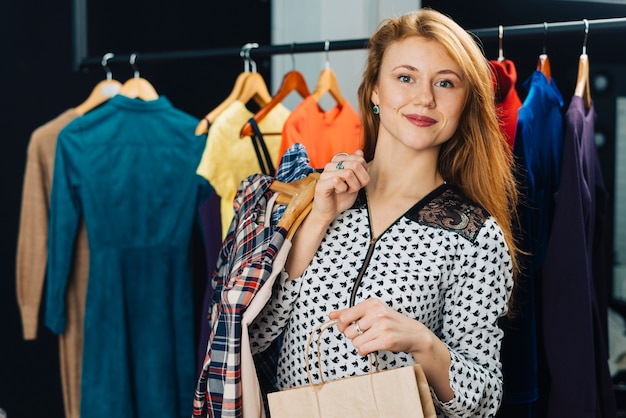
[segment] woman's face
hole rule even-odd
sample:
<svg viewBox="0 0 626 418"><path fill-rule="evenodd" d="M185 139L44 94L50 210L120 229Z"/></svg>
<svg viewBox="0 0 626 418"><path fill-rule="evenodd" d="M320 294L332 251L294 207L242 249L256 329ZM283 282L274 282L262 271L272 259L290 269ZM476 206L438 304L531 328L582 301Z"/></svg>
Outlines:
<svg viewBox="0 0 626 418"><path fill-rule="evenodd" d="M464 107L467 87L460 68L447 53L443 46L437 41L417 36L412 36L389 45L382 58L378 82L373 90L371 101L380 107L380 115L379 143L387 143L391 140L399 141L404 146L418 151L430 149L439 149L440 145L449 139L457 129Z"/></svg>

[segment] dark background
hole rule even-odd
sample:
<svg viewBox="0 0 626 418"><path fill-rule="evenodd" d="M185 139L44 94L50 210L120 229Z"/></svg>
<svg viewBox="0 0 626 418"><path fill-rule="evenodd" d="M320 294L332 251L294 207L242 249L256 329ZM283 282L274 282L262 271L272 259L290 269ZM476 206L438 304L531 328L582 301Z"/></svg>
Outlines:
<svg viewBox="0 0 626 418"><path fill-rule="evenodd" d="M41 325L36 341L23 341L15 291L15 256L22 184L27 146L32 130L86 99L94 85L105 77L102 68L94 67L77 71L73 67L72 2L33 0L28 2L5 1L0 8L0 123L5 134L1 144L2 203L1 207L2 231L0 238L0 319L2 326L0 337L0 407L8 411L9 418L34 417L63 417L63 410L58 363L57 337ZM247 42L270 43L270 0L209 1L179 0L175 2L151 1L88 0L88 55L100 57L109 51L121 56L137 51L137 63L141 76L149 80L160 94L167 96L175 106L200 118L229 94L237 74L244 68L238 55L142 64L140 53L230 47L239 48ZM474 1L442 0L422 2L448 14L468 29L524 24L626 16L626 5L597 2L541 1ZM607 140L599 149L607 186L613 190L615 121L615 97L626 94L626 28L609 32L595 33L592 26L587 44L592 76L603 73L610 82L608 91L591 91L598 115L597 129ZM580 33L531 37L527 39L510 39L504 36L504 56L515 61L518 73L518 90L523 97L521 84L535 69L538 57L545 45L549 55L553 75L566 101L566 107L573 92L584 33L582 24ZM130 66L115 64L111 67L114 77L122 82L133 76ZM488 59L497 59L498 47L496 39L483 42ZM269 58L256 60L271 90Z"/></svg>
<svg viewBox="0 0 626 418"><path fill-rule="evenodd" d="M96 84L106 76L99 65L79 71L73 69L72 1L33 0L31 1L4 1L0 7L0 122L4 132L0 146L2 195L0 246L0 408L6 409L9 418L64 417L58 357L58 338L44 327L41 314L37 341L23 341L15 288L15 259L22 186L28 141L33 130L66 110L83 102ZM88 0L88 55L99 57L109 52L128 57L131 52L138 52L137 63L141 76L150 81L159 94L167 96L174 106L198 117L202 117L228 95L236 77L244 68L239 54L218 58L146 63L141 62L141 52L195 50L229 47L239 48L249 42L270 43L270 2L264 0L211 1L181 0L172 1L154 0L148 1ZM113 78L123 82L134 75L129 64L112 64ZM269 60L257 59L258 68L270 85Z"/></svg>

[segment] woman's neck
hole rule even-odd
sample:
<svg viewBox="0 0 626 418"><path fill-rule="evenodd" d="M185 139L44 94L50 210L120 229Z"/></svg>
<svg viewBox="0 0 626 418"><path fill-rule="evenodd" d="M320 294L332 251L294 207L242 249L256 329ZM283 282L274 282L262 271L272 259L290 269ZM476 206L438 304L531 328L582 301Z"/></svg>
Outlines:
<svg viewBox="0 0 626 418"><path fill-rule="evenodd" d="M417 201L445 182L437 168L436 162L429 158L420 158L388 159L375 157L369 164L370 181L366 189L370 198L399 199L405 199Z"/></svg>

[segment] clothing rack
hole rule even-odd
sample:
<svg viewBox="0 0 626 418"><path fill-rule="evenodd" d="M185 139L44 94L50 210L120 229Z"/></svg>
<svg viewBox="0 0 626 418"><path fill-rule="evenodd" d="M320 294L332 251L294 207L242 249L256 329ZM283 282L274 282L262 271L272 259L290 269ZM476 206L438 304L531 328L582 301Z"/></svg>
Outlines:
<svg viewBox="0 0 626 418"><path fill-rule="evenodd" d="M580 32L582 37L586 27L590 33L626 29L626 17L621 18L587 19L575 21L552 22L473 29L467 31L484 41L498 39L501 31L504 39L514 38L518 39L533 38L541 36ZM363 49L367 49L368 38L361 39L337 40L315 42L269 45L261 45L250 50L250 56L269 56L273 55ZM232 47L197 50L172 51L153 53L136 53L137 61L141 63L148 63L174 61L180 60L241 55L243 49ZM79 70L102 65L102 58L91 56L79 60ZM108 60L108 64L114 64L129 63L130 53L128 57L118 55Z"/></svg>

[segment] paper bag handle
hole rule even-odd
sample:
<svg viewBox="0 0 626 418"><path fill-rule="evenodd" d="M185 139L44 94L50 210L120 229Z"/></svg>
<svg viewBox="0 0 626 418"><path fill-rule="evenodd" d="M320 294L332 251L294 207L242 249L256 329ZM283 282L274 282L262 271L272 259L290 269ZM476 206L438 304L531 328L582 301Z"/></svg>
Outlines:
<svg viewBox="0 0 626 418"><path fill-rule="evenodd" d="M313 328L307 340L307 344L305 350L305 365L308 378L311 385L313 384L312 376L310 371L309 356L310 348L313 336L318 330L319 332L316 342L317 350L318 367L320 374L320 383L325 383L323 376L320 345L322 333L329 328L337 324L337 320L328 320L317 325ZM374 365L377 373L379 370L378 358L376 353L374 351L368 355L370 367L368 372L372 373L372 365Z"/></svg>

